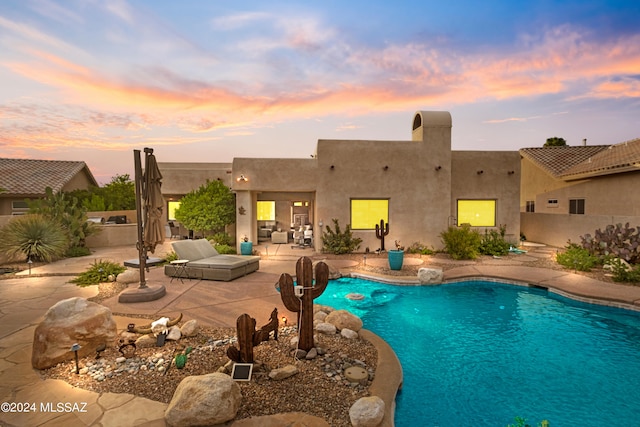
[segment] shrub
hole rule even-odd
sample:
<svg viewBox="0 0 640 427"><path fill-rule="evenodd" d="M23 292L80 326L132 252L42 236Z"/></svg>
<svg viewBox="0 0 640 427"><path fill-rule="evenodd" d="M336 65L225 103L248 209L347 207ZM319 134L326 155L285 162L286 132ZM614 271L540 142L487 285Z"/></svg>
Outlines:
<svg viewBox="0 0 640 427"><path fill-rule="evenodd" d="M74 283L80 286L86 286L93 285L108 281L109 275L113 275L116 276L126 270L124 266L110 261L95 261L88 270L82 273L77 277L69 282Z"/></svg>
<svg viewBox="0 0 640 427"><path fill-rule="evenodd" d="M569 243L564 252L557 255L556 260L559 264L565 267L580 271L588 271L596 265L598 264L598 258L590 254L589 251L573 243Z"/></svg>
<svg viewBox="0 0 640 427"><path fill-rule="evenodd" d="M419 242L413 242L407 249L406 247L406 252L412 254L431 255L435 253L435 251L433 248L429 248L425 245Z"/></svg>
<svg viewBox="0 0 640 427"><path fill-rule="evenodd" d="M610 267L612 274L612 279L617 282L623 282L636 283L640 282L640 265L633 266L633 267L624 262L619 258L612 258L607 261L607 263Z"/></svg>
<svg viewBox="0 0 640 427"><path fill-rule="evenodd" d="M237 250L229 245L225 245L217 244L214 247L218 253L223 254L236 254Z"/></svg>
<svg viewBox="0 0 640 427"><path fill-rule="evenodd" d="M597 229L593 237L589 234L581 237L581 245L592 254L598 256L602 259L609 256L612 256L623 259L630 263L638 263L640 260L640 227L630 227L628 222L624 226L619 223L615 225L607 225L604 230Z"/></svg>
<svg viewBox="0 0 640 427"><path fill-rule="evenodd" d="M470 225L464 224L459 227L449 227L446 231L441 233L441 239L445 246L445 251L449 253L453 259L475 259L478 255L481 242L481 235L475 230L471 230Z"/></svg>
<svg viewBox="0 0 640 427"><path fill-rule="evenodd" d="M212 240L218 245L227 245L227 246L231 244L231 237L228 233L224 232L219 232L214 234Z"/></svg>
<svg viewBox="0 0 640 427"><path fill-rule="evenodd" d="M178 255L174 252L176 251L171 251L165 256L165 260L166 262L170 262L178 259Z"/></svg>
<svg viewBox="0 0 640 427"><path fill-rule="evenodd" d="M506 231L506 226L500 225L499 230L501 231L492 230L490 231L486 229L479 248L479 253L486 255L500 256L509 254L510 245L504 238Z"/></svg>
<svg viewBox="0 0 640 427"><path fill-rule="evenodd" d="M0 249L11 257L24 255L25 260L31 259L33 261L50 261L56 258L63 256L68 246L68 242L66 234L57 222L38 214L29 214L13 219L0 230Z"/></svg>
<svg viewBox="0 0 640 427"><path fill-rule="evenodd" d="M347 225L344 232L341 231L338 220L336 219L332 219L335 230L332 230L330 226L326 224L326 232L322 232L323 252L326 252L336 254L342 254L351 253L359 248L362 241L362 239L353 237L349 225Z"/></svg>
<svg viewBox="0 0 640 427"><path fill-rule="evenodd" d="M91 253L90 249L84 246L73 246L69 248L68 248L65 254L66 257L79 257L84 256L92 254Z"/></svg>

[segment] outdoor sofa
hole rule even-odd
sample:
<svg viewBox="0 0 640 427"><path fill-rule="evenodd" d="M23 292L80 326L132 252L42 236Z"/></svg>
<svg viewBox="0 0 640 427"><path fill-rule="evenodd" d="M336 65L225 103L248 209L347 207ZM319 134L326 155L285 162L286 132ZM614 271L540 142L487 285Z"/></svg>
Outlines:
<svg viewBox="0 0 640 427"><path fill-rule="evenodd" d="M252 256L219 254L207 239L198 239L196 240L183 240L172 242L171 244L179 259L187 261L183 271L182 266L171 264L165 265L165 275L173 277L179 274L182 277L221 281L230 281L255 271L259 269L259 256Z"/></svg>

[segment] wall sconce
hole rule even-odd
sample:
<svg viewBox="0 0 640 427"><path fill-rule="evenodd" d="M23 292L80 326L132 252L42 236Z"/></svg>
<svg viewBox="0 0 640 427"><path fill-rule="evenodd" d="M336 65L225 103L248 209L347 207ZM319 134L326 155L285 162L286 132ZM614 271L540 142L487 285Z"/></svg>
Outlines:
<svg viewBox="0 0 640 427"><path fill-rule="evenodd" d="M286 316L282 316L281 320L283 325L286 326L287 324L287 320Z"/></svg>
<svg viewBox="0 0 640 427"><path fill-rule="evenodd" d="M334 170L335 168L334 164L333 166L332 164L330 167L330 170Z"/></svg>
<svg viewBox="0 0 640 427"><path fill-rule="evenodd" d="M384 171L387 171L389 168L388 164L387 166L386 164L383 168Z"/></svg>
<svg viewBox="0 0 640 427"><path fill-rule="evenodd" d="M511 170L507 172L509 176L510 175L512 175L516 172L512 170Z"/></svg>
<svg viewBox="0 0 640 427"><path fill-rule="evenodd" d="M318 224L321 229L323 226L324 225L322 220L320 220Z"/></svg>
<svg viewBox="0 0 640 427"><path fill-rule="evenodd" d="M244 182L248 181L248 177L247 179L242 173L237 179L237 182Z"/></svg>
<svg viewBox="0 0 640 427"><path fill-rule="evenodd" d="M478 170L477 173L479 175L483 174L485 172L482 170Z"/></svg>
<svg viewBox="0 0 640 427"><path fill-rule="evenodd" d="M436 172L437 171L439 171L443 168L439 165L435 167Z"/></svg>

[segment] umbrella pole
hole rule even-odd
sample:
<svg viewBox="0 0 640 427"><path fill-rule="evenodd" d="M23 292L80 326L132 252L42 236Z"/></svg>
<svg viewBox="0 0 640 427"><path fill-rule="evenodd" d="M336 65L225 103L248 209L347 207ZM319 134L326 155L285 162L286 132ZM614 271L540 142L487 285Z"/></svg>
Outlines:
<svg viewBox="0 0 640 427"><path fill-rule="evenodd" d="M135 182L136 203L137 225L138 238L137 242L137 246L139 254L139 265L140 279L139 288L146 288L145 267L146 269L146 251L143 238L142 208L142 204L141 200L143 180L140 154L140 150L134 150ZM145 161L146 159L146 152L145 154Z"/></svg>

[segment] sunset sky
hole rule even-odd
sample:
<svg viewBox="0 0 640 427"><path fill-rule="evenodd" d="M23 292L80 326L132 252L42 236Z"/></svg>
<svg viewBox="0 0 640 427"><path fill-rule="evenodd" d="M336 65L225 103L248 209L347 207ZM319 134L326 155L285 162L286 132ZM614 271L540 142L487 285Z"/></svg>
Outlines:
<svg viewBox="0 0 640 427"><path fill-rule="evenodd" d="M118 174L133 174L133 149L154 148L158 161L229 162L235 157L310 157L318 139L410 140L413 113L418 110L448 110L453 116L453 150L511 150L541 146L549 136L564 137L569 144L612 144L640 137L640 1L427 1L247 1L1 0L0 5L0 157L85 161L102 185Z"/></svg>

